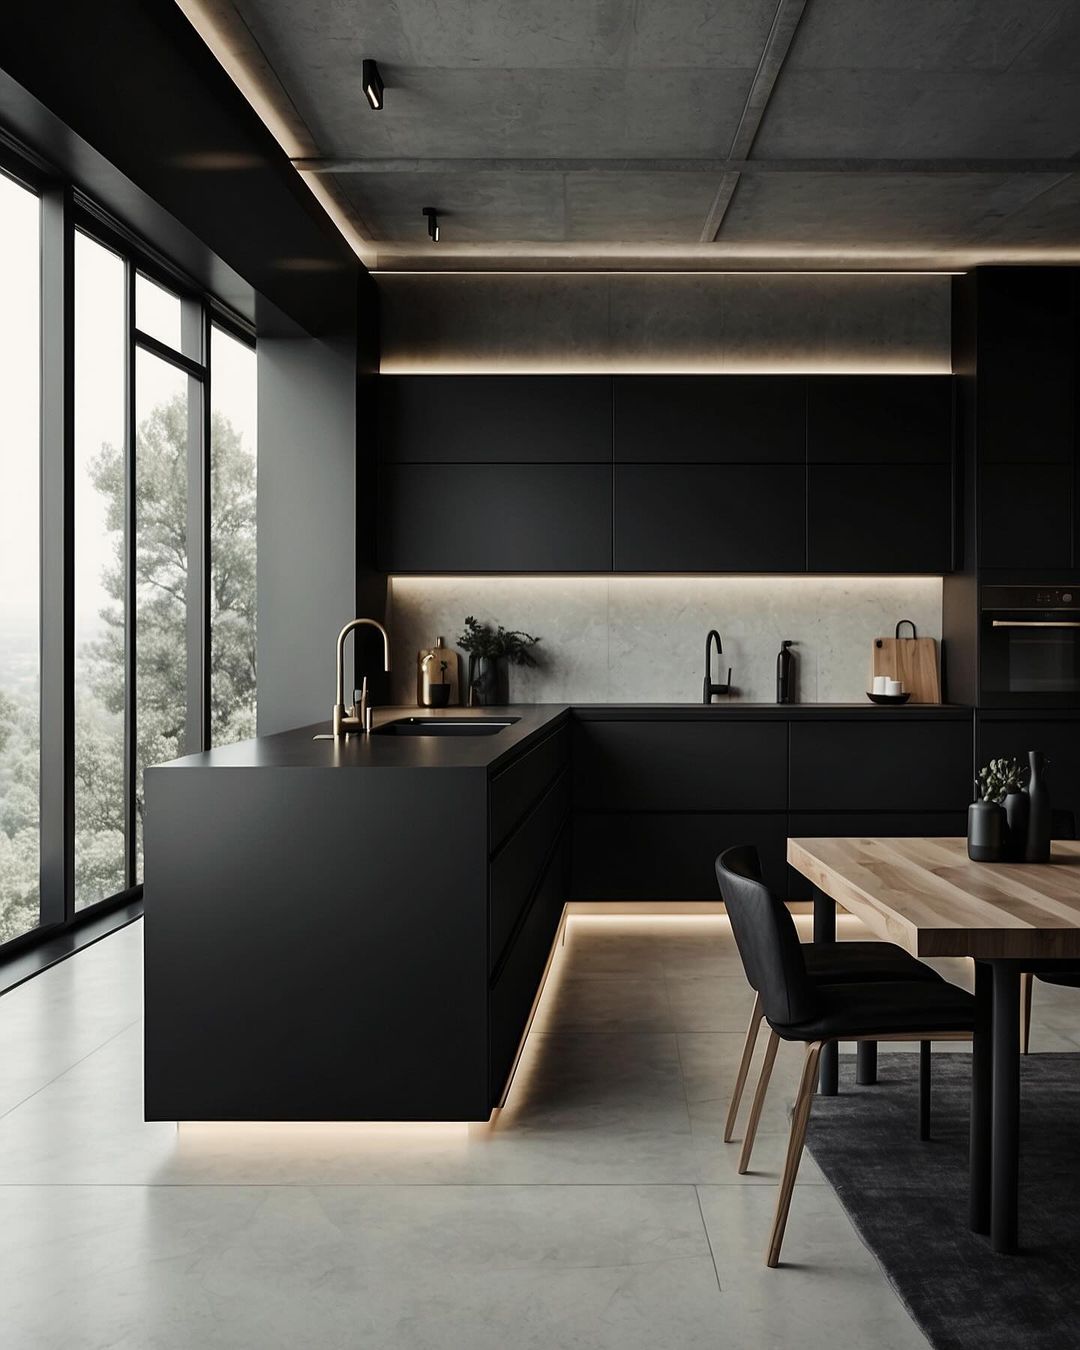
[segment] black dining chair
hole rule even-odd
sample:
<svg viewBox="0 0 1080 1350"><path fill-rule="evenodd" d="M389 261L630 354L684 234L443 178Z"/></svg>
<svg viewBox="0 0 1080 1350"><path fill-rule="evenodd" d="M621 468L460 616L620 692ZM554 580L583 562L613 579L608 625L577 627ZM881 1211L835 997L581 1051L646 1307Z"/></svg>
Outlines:
<svg viewBox="0 0 1080 1350"><path fill-rule="evenodd" d="M1020 1017L1021 1021L1020 1036L1021 1054L1029 1054L1034 975L1047 983L1080 988L1080 961L1064 960L1035 965L1021 973ZM1051 834L1053 839L1073 840L1077 838L1075 813L1067 809L1053 809L1051 815Z"/></svg>
<svg viewBox="0 0 1080 1350"><path fill-rule="evenodd" d="M795 924L785 904L750 870L745 848L725 850L716 860L716 875L743 965L760 995L773 1058L780 1039L805 1043L805 1056L791 1122L789 1142L778 1193L777 1206L766 1257L766 1266L777 1267L806 1134L822 1048L833 1041L957 1040L970 1038L975 1024L975 998L943 980L905 980L825 985L810 979Z"/></svg>
<svg viewBox="0 0 1080 1350"><path fill-rule="evenodd" d="M905 980L941 981L940 975L895 944L878 941L853 941L840 943L801 943L808 978L819 984L860 983ZM764 1014L761 996L753 970L744 963L744 969L754 992L754 999L724 1130L724 1143L732 1142L743 1095ZM771 1074L777 1043L770 1037L738 1164L738 1172L744 1175L749 1166L755 1137ZM724 855L729 866L743 875L762 881L759 854L753 845L731 847ZM928 1082L920 1106L920 1135L929 1138ZM927 1060L920 1077L921 1088L929 1076L929 1044L924 1042L923 1053Z"/></svg>

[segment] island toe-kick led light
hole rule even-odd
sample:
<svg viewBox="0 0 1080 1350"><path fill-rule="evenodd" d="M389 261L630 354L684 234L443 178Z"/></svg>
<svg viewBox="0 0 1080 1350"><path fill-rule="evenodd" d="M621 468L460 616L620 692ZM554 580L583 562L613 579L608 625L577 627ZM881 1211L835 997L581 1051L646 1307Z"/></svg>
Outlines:
<svg viewBox="0 0 1080 1350"><path fill-rule="evenodd" d="M382 109L384 105L384 85L378 69L377 62L373 59L363 59L362 64L362 82L365 95L372 109L377 111Z"/></svg>
<svg viewBox="0 0 1080 1350"><path fill-rule="evenodd" d="M439 242L440 236L440 229L437 209L431 206L422 208L422 213L428 220L427 231L430 238L435 243Z"/></svg>

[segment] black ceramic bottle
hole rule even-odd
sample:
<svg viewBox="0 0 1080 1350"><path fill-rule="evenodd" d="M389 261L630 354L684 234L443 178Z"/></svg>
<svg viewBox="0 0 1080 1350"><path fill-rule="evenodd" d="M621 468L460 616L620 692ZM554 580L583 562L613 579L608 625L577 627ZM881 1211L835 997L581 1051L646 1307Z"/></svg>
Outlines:
<svg viewBox="0 0 1080 1350"><path fill-rule="evenodd" d="M789 649L794 645L792 640L782 640L780 650L777 657L776 696L776 704L790 704L795 702L795 657Z"/></svg>
<svg viewBox="0 0 1080 1350"><path fill-rule="evenodd" d="M1026 847L1024 853L1024 861L1033 863L1048 862L1050 855L1051 811L1049 792L1046 780L1046 761L1042 751L1029 751L1030 774L1028 784L1029 810Z"/></svg>

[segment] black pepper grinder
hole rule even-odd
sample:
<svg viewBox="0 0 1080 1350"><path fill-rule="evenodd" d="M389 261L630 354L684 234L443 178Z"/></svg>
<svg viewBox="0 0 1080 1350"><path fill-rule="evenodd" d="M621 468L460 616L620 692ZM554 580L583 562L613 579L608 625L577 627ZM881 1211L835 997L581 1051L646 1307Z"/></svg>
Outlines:
<svg viewBox="0 0 1080 1350"><path fill-rule="evenodd" d="M789 649L794 645L793 640L782 640L781 647L777 657L776 670L776 704L790 704L795 702L795 657Z"/></svg>

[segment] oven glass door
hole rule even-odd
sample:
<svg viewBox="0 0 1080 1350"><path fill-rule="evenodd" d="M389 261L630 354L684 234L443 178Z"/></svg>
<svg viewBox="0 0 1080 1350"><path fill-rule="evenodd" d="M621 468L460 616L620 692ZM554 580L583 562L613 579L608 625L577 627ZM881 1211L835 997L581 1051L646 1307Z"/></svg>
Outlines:
<svg viewBox="0 0 1080 1350"><path fill-rule="evenodd" d="M982 615L982 658L981 681L984 703L989 706L1042 707L1080 707L1080 610L1026 611L984 611Z"/></svg>

